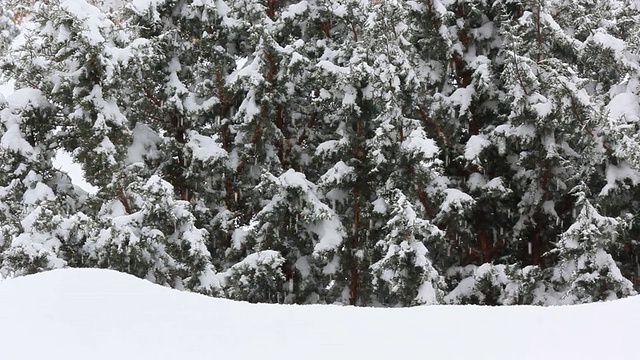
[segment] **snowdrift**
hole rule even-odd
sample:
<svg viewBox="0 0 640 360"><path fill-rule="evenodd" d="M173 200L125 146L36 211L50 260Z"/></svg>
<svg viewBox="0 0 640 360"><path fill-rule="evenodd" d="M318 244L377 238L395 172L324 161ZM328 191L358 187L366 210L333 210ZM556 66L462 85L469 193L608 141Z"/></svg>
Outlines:
<svg viewBox="0 0 640 360"><path fill-rule="evenodd" d="M527 307L432 306L402 309L383 309L324 306L255 305L205 297L161 287L125 274L97 269L65 269L0 282L0 358L10 360L30 359L64 360L227 359L302 359L306 360L351 359L435 359L439 360L476 359L509 360L538 359L596 359L600 360L637 359L635 330L640 322L640 297L588 305L549 308Z"/></svg>

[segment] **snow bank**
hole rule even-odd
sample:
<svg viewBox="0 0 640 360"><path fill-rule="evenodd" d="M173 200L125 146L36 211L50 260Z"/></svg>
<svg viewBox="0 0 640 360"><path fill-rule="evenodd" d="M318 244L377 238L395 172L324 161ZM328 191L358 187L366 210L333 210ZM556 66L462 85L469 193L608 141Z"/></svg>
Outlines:
<svg viewBox="0 0 640 360"><path fill-rule="evenodd" d="M91 269L66 269L0 282L0 351L3 359L45 359L49 360L182 359L319 359L466 359L518 360L535 359L637 359L635 328L640 321L640 297L605 303L567 307L507 307L435 306L401 309L382 309L323 306L254 305L211 298L164 288L130 276L110 271Z"/></svg>

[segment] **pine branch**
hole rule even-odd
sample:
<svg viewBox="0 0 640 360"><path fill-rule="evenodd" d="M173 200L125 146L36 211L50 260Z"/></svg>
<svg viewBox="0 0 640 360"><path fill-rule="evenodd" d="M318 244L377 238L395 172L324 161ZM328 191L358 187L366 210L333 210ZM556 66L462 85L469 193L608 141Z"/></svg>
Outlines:
<svg viewBox="0 0 640 360"><path fill-rule="evenodd" d="M448 146L452 148L453 146L452 142L448 139L443 130L438 126L434 120L427 116L426 112L424 110L421 106L418 107L419 113L423 121L424 122L428 124L433 128L436 133L437 137L441 140L441 142Z"/></svg>

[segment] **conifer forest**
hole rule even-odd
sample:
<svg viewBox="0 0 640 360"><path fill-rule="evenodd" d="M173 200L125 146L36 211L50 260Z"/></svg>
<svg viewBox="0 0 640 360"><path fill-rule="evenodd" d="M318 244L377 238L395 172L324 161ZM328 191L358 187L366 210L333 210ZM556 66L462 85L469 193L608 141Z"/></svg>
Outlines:
<svg viewBox="0 0 640 360"><path fill-rule="evenodd" d="M0 61L2 82L13 82L16 91L0 98L0 279L66 267L108 268L173 288L250 302L400 307L426 304L545 305L586 303L635 295L640 279L640 0L133 0L111 9L90 0L4 1L0 18ZM96 191L87 192L53 163L61 153L70 154Z"/></svg>

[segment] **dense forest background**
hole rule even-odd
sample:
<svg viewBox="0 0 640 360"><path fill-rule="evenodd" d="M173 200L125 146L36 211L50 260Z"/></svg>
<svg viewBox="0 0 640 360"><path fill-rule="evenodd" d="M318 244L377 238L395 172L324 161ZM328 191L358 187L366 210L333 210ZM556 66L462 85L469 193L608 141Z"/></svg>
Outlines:
<svg viewBox="0 0 640 360"><path fill-rule="evenodd" d="M122 271L171 287L251 302L328 303L391 307L425 304L571 304L619 298L637 293L640 270L637 220L640 209L640 0L134 0L114 9L77 0L5 4L0 23L3 79L15 81L16 93L0 101L0 277L9 277L63 267L99 267ZM86 180L100 189L95 195L84 192L51 162L63 150L83 167Z"/></svg>

